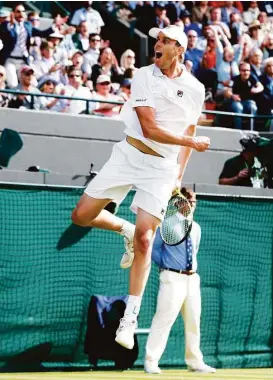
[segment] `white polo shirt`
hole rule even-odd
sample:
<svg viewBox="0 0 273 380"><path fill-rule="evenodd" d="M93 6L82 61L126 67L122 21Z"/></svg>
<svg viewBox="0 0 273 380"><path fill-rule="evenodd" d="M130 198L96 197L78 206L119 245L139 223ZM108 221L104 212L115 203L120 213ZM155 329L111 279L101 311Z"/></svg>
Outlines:
<svg viewBox="0 0 273 380"><path fill-rule="evenodd" d="M158 67L154 64L139 69L135 74L131 86L131 99L126 102L121 111L120 116L126 125L125 134L140 140L161 155L169 159L176 159L180 150L180 146L159 143L151 140L144 137L143 133L135 108L139 106L145 106L155 108L155 120L157 125L161 127L177 134L182 135L189 125L196 125L200 115L205 96L205 91L204 86L183 67L183 71L180 77L171 79L164 75Z"/></svg>

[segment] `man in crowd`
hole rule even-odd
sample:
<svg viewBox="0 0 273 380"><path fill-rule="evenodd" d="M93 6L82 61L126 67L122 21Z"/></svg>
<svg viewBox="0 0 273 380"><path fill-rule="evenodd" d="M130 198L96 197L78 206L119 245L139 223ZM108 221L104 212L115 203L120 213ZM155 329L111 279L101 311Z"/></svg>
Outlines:
<svg viewBox="0 0 273 380"><path fill-rule="evenodd" d="M257 107L255 99L255 95L263 91L263 85L250 75L250 67L249 63L243 62L239 64L239 70L240 74L234 78L233 85L232 89L227 89L226 95L231 101L231 111L235 113L245 113L253 115L257 114ZM242 121L241 117L234 117L234 124L236 129L242 129Z"/></svg>
<svg viewBox="0 0 273 380"><path fill-rule="evenodd" d="M104 25L104 23L98 11L94 10L92 7L92 1L85 1L83 7L75 11L75 12L71 20L71 24L77 26L83 21L87 21L88 25L89 33L96 33L100 34L101 30L101 27L105 26Z"/></svg>

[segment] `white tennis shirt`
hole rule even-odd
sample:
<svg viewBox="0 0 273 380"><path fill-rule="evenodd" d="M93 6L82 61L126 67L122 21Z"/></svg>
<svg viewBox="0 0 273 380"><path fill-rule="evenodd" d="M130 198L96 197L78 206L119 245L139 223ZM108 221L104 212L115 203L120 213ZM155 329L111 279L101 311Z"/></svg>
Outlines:
<svg viewBox="0 0 273 380"><path fill-rule="evenodd" d="M180 146L159 143L144 137L143 133L135 108L139 106L145 106L155 108L155 120L157 125L176 134L183 135L186 128L190 125L196 125L202 110L205 94L204 86L197 79L187 72L184 66L181 76L171 79L164 75L159 68L153 64L152 65L140 68L135 74L131 86L131 98L124 105L121 111L120 116L126 125L125 134L140 140L155 151L164 157L170 159L176 159L180 150Z"/></svg>

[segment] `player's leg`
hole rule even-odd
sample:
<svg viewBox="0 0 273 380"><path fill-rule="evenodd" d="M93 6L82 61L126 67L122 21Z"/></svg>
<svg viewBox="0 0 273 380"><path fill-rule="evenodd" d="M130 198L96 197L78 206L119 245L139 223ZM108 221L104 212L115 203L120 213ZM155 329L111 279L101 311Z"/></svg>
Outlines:
<svg viewBox="0 0 273 380"><path fill-rule="evenodd" d="M186 298L181 310L184 322L185 340L185 361L187 365L189 370L207 373L212 373L216 372L215 368L210 367L204 363L202 353L200 349L200 330L201 308L200 278L198 274L193 275L188 277L188 290Z"/></svg>
<svg viewBox="0 0 273 380"><path fill-rule="evenodd" d="M158 366L158 363L163 353L166 346L170 331L180 311L186 295L186 286L183 284L184 276L170 271L163 270L160 274L160 285L157 300L157 306L146 345L145 370L148 373L159 373L161 372Z"/></svg>
<svg viewBox="0 0 273 380"><path fill-rule="evenodd" d="M130 277L129 297L123 319L121 321L120 326L117 332L116 341L120 344L127 348L132 349L134 344L134 333L143 295L150 271L151 263L151 251L155 233L160 221L158 218L139 208L138 211L136 223L136 227L134 241L134 260L131 268Z"/></svg>

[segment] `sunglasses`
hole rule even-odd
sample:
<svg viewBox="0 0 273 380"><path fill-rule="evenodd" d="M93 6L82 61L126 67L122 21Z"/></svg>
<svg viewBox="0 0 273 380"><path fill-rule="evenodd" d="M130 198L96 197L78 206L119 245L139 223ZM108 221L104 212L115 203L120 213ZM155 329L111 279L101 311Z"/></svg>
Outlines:
<svg viewBox="0 0 273 380"><path fill-rule="evenodd" d="M81 75L72 74L68 76L70 77L69 78L81 77Z"/></svg>
<svg viewBox="0 0 273 380"><path fill-rule="evenodd" d="M41 20L38 18L32 18L34 19L29 19L30 22L39 21Z"/></svg>

